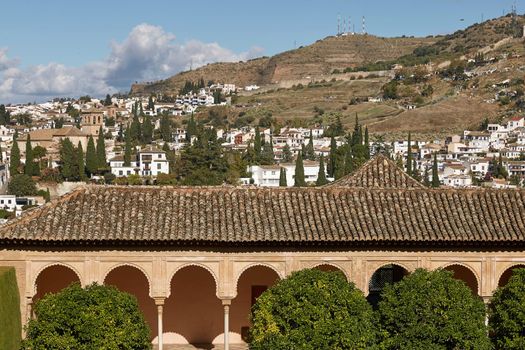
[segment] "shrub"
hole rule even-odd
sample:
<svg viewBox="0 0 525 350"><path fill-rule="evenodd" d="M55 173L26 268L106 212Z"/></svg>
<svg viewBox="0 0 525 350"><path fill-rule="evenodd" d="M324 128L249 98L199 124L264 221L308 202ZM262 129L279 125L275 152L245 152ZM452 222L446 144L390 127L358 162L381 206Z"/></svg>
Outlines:
<svg viewBox="0 0 525 350"><path fill-rule="evenodd" d="M20 305L19 292L17 284L15 269L11 267L0 267L0 349L7 350L18 350L20 347L22 329L21 324Z"/></svg>
<svg viewBox="0 0 525 350"><path fill-rule="evenodd" d="M489 326L491 339L495 349L525 349L525 269L515 269L507 285L497 289L489 306Z"/></svg>
<svg viewBox="0 0 525 350"><path fill-rule="evenodd" d="M139 308L136 298L113 287L93 284L83 289L79 284L75 283L56 294L49 294L35 304L35 318L29 321L26 338L22 345L22 350L53 349L75 349L79 350L98 349L151 349L149 329Z"/></svg>
<svg viewBox="0 0 525 350"><path fill-rule="evenodd" d="M19 196L23 196L34 195L37 193L36 184L29 175L21 174L17 174L12 177L8 185L8 193L14 195Z"/></svg>
<svg viewBox="0 0 525 350"><path fill-rule="evenodd" d="M380 349L426 349L445 350L452 349L477 350L490 349L491 347L486 331L485 320L485 306L481 299L472 294L471 290L464 282L454 279L451 272L444 270L428 271L419 268L412 274L405 277L400 282L385 287L379 306L377 316L380 329Z"/></svg>
<svg viewBox="0 0 525 350"><path fill-rule="evenodd" d="M250 349L255 350L271 349L278 350L299 349L303 350L332 349L368 349L375 342L375 333L372 321L373 312L362 293L339 272L324 272L314 269L295 272L289 277L281 281L261 295L252 309L251 319L253 326L250 331L251 340Z"/></svg>

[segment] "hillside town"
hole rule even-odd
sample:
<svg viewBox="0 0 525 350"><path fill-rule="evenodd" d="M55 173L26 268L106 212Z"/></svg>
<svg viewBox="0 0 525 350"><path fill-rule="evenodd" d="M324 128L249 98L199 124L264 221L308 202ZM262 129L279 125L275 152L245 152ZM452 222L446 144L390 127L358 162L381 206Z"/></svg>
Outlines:
<svg viewBox="0 0 525 350"><path fill-rule="evenodd" d="M12 213L20 214L22 209L43 203L50 186L54 195L59 195L56 184L89 182L133 185L152 184L185 184L189 185L210 184L186 181L185 169L179 168L189 147L196 144L206 130L213 131L213 141L217 143L219 157L236 159L223 166L237 169L218 182L236 185L272 187L297 185L295 180L299 157L301 164L301 175L308 186L322 185L353 171L363 162L345 148L352 142L337 118L331 125L311 128L298 127L250 126L227 129L200 123L193 118L196 108L208 108L223 103L217 93L210 95L210 91L224 91L224 96L237 92L232 84L217 84L214 89L201 89L196 95L191 91L177 98L173 104L158 102L156 97L142 98L124 98L107 96L104 101L86 96L76 100L56 101L38 104L0 106L0 141L2 165L0 169L0 181L4 194L0 200L5 217L13 217ZM479 130L465 130L461 135L453 135L441 140L415 140L408 133L407 138L387 142L379 135L368 135L368 129L362 129L357 117L352 137L360 138L358 143L365 146L363 160L377 153L385 153L415 179L430 187L466 188L471 187L516 188L524 185L525 169L525 116L515 116L499 124L484 122ZM38 193L9 191L9 181L18 174L26 174L36 181ZM29 160L34 166L28 167L27 147L31 149ZM82 171L75 162L82 162Z"/></svg>

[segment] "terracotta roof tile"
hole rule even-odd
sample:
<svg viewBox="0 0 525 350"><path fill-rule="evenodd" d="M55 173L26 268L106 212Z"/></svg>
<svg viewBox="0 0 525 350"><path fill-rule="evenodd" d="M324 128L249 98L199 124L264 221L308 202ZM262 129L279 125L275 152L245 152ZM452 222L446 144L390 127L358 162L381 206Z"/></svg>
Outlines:
<svg viewBox="0 0 525 350"><path fill-rule="evenodd" d="M307 244L365 244L407 242L427 244L487 242L499 243L525 241L525 221L522 216L525 205L525 190L470 189L466 190L416 188L404 189L373 189L336 187L314 188L286 188L280 189L209 187L192 188L182 187L146 187L86 186L41 207L31 210L0 228L0 244L11 244L52 242L66 244L96 244L104 242L131 242L135 244L164 243L193 245L198 243L235 244L273 244L278 246L284 242L300 245Z"/></svg>
<svg viewBox="0 0 525 350"><path fill-rule="evenodd" d="M405 172L397 166L397 164L382 154L379 154L365 163L365 164L353 173L349 175L345 176L330 184L326 185L326 187L351 187L374 188L424 188L423 185L411 177Z"/></svg>

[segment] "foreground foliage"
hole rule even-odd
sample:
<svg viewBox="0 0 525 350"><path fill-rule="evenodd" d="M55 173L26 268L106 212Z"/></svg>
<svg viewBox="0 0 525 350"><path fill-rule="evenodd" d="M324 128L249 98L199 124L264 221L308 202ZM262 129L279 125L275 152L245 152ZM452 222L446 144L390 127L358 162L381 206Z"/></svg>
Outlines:
<svg viewBox="0 0 525 350"><path fill-rule="evenodd" d="M100 349L151 349L149 331L135 297L120 291L113 287L94 284L82 289L79 284L74 284L56 294L49 294L35 304L35 318L29 322L27 330L27 337L23 342L22 349L33 350L73 349L77 350Z"/></svg>
<svg viewBox="0 0 525 350"><path fill-rule="evenodd" d="M0 267L0 349L5 350L17 350L20 348L21 336L21 322L19 293L17 283L15 269L11 267Z"/></svg>
<svg viewBox="0 0 525 350"><path fill-rule="evenodd" d="M451 272L443 270L429 271L419 269L398 283L387 286L383 292L377 315L377 321L380 328L380 349L405 349L466 350L470 349L475 350L491 349L485 324L485 306L481 299L473 295L469 287L461 281L454 279Z"/></svg>
<svg viewBox="0 0 525 350"><path fill-rule="evenodd" d="M374 327L372 321L373 312L362 293L339 272L323 272L316 269L295 272L291 276L280 282L260 296L253 308L251 317L253 326L250 331L252 341L249 349L256 350L270 349L275 350L366 349L373 345L375 338Z"/></svg>
<svg viewBox="0 0 525 350"><path fill-rule="evenodd" d="M489 307L489 325L491 338L496 349L525 349L525 269L515 269L509 283L503 287L497 289Z"/></svg>

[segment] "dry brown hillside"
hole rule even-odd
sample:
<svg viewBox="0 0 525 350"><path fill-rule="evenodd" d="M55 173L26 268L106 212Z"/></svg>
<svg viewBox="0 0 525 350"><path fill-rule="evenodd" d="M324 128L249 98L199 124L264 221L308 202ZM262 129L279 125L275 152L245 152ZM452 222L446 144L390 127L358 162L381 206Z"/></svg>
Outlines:
<svg viewBox="0 0 525 350"><path fill-rule="evenodd" d="M244 62L209 64L192 71L183 72L164 80L149 84L134 84L131 89L131 94L149 94L153 93L176 94L187 80L196 82L202 78L206 81L212 80L217 82L232 83L242 87L251 84L264 85L282 81L302 79L306 77L314 78L320 75L328 74L335 69L340 69L383 60L391 60L410 53L417 47L434 43L438 39L430 38L381 38L370 35L348 35L350 36L330 37L318 41L311 45L288 51L278 54L270 58L265 57Z"/></svg>

